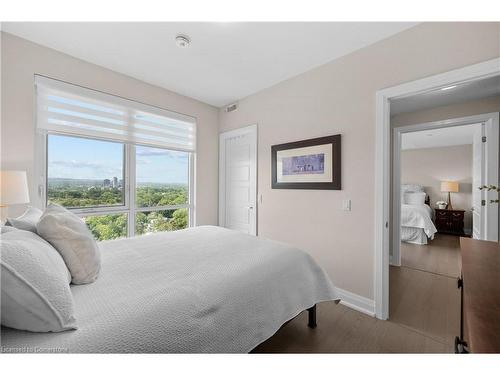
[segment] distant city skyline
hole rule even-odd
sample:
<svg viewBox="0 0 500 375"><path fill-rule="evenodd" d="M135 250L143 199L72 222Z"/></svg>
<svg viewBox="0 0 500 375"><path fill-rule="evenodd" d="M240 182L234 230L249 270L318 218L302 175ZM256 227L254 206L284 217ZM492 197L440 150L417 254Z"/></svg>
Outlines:
<svg viewBox="0 0 500 375"><path fill-rule="evenodd" d="M107 180L111 187L111 179L102 179L88 178L90 179L85 178L81 178L59 177L49 177L48 180L50 181L54 181L58 180L75 182L82 181L89 183L90 182L95 183L99 183L103 185L106 185ZM189 183L182 183L184 182L179 183L173 182L156 182L147 181L143 182L138 182L138 185L150 184L153 185L186 185ZM123 179L118 179L118 186L123 185Z"/></svg>
<svg viewBox="0 0 500 375"><path fill-rule="evenodd" d="M92 180L103 180L108 179L112 182L114 177L123 176L123 145L118 143L55 135L48 135L48 178ZM138 183L187 184L189 179L189 153L140 146L136 146L136 178Z"/></svg>

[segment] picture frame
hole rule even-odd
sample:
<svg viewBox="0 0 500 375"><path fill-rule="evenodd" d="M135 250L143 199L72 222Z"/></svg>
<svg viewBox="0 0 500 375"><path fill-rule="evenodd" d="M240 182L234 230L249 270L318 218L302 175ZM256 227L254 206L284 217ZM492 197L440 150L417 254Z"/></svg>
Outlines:
<svg viewBox="0 0 500 375"><path fill-rule="evenodd" d="M327 190L341 190L341 134L322 137L275 145L271 146L271 153L272 189L304 189Z"/></svg>

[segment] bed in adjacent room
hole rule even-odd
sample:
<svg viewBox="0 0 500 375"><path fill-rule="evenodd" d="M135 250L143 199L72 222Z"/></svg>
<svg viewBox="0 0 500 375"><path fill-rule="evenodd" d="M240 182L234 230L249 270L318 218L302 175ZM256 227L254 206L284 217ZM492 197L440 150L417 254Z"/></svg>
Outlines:
<svg viewBox="0 0 500 375"><path fill-rule="evenodd" d="M429 204L429 199L422 186L418 185L402 185L401 192L401 241L414 244L425 245L428 243L428 239L433 239L434 235L437 231L432 219L433 212Z"/></svg>
<svg viewBox="0 0 500 375"><path fill-rule="evenodd" d="M1 338L3 348L58 348L63 352L78 353L174 353L185 352L246 353L270 337L286 322L320 302L339 299L335 289L326 274L306 252L286 245L218 227L204 226L173 232L152 234L140 237L103 242L99 244L102 260L100 275L94 283L70 286L74 298L77 329L60 332L31 332L2 327Z"/></svg>

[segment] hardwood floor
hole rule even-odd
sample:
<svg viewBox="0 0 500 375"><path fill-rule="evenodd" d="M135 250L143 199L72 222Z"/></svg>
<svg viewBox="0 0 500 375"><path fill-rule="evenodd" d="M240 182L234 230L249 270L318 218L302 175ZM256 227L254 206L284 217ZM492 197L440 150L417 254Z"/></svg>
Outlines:
<svg viewBox="0 0 500 375"><path fill-rule="evenodd" d="M445 345L450 351L453 347L454 339L459 333L460 325L460 292L457 286L457 279L414 269L402 267L391 267L390 278L390 310L389 315L391 321L402 326L420 333Z"/></svg>
<svg viewBox="0 0 500 375"><path fill-rule="evenodd" d="M459 237L450 235L440 234L436 234L434 240L429 241L429 245L418 245L401 242L401 264L402 266L457 278L460 272L460 250Z"/></svg>
<svg viewBox="0 0 500 375"><path fill-rule="evenodd" d="M392 321L423 333L451 347L460 328L460 317L459 313L460 299L460 292L457 286L457 279L460 274L460 241L458 236L436 234L435 239L430 241L428 245L401 244L401 267L391 267L390 278L390 316Z"/></svg>
<svg viewBox="0 0 500 375"><path fill-rule="evenodd" d="M412 248L419 245L402 246L402 267L390 267L390 319L385 322L332 302L325 302L318 305L317 313L318 327L314 329L307 328L307 313L304 312L281 328L274 336L254 349L253 353L452 353L454 337L459 334L459 317L460 295L456 285L456 277L459 272L459 248L458 237L440 235L429 245Z"/></svg>
<svg viewBox="0 0 500 375"><path fill-rule="evenodd" d="M442 353L451 352L452 346L448 347L443 343L432 338L418 331L391 321L382 321L333 302L318 303L317 312L318 325L316 329L307 328L307 313L304 312L281 328L275 335L254 349L253 353Z"/></svg>

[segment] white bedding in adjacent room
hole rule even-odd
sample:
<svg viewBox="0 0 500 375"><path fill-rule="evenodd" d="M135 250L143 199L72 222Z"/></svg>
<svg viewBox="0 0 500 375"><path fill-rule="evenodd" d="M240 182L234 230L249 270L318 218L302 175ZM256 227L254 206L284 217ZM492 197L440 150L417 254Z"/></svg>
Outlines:
<svg viewBox="0 0 500 375"><path fill-rule="evenodd" d="M1 342L3 348L55 348L60 351L93 353L116 352L188 352L192 353L211 352L247 352L274 334L282 324L318 302L338 299L335 289L324 272L307 253L283 244L217 227L205 226L167 233L162 233L101 243L102 267L100 276L94 283L86 285L72 285L78 329L59 333L35 333L2 327Z"/></svg>
<svg viewBox="0 0 500 375"><path fill-rule="evenodd" d="M427 240L423 241L420 232L423 232L428 238L432 239L434 235L437 231L431 218L432 214L432 209L427 205L419 205L401 204L401 240L408 242L423 244L427 244ZM417 230L421 228L421 231Z"/></svg>
<svg viewBox="0 0 500 375"><path fill-rule="evenodd" d="M408 227L401 227L401 231L400 235L401 237L401 241L408 243L416 244L421 245L425 245L429 242L427 236L422 228Z"/></svg>

